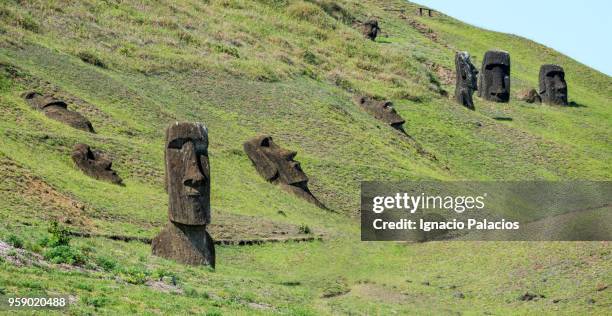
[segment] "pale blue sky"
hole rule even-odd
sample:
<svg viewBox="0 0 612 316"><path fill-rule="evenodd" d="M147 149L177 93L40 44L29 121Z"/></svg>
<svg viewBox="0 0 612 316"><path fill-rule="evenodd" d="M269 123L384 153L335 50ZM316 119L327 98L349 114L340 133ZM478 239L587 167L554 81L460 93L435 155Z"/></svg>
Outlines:
<svg viewBox="0 0 612 316"><path fill-rule="evenodd" d="M582 1L544 0L413 0L411 1L437 10L467 23L486 29L519 35L543 44L552 48L608 75L612 75L612 8L612 0L586 0Z"/></svg>

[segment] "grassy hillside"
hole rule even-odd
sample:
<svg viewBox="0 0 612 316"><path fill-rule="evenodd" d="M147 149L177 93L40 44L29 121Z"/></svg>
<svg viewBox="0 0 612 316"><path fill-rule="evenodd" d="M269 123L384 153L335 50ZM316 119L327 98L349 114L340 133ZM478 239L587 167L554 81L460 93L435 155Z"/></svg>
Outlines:
<svg viewBox="0 0 612 316"><path fill-rule="evenodd" d="M415 244L359 242L359 182L366 180L433 179L460 180L573 179L610 180L612 176L611 116L612 79L546 47L519 37L478 29L441 14L433 18L415 16L416 5L399 1L182 0L178 1L0 1L0 220L0 240L27 250L15 250L0 263L0 295L72 295L71 314L261 314L317 315L322 314L449 314L604 313L612 303L609 289L597 290L612 282L610 243L442 242ZM275 235L276 226L298 234L322 235L324 241L217 247L217 270L184 266L151 255L150 246L138 241L125 242L99 238L72 238L68 251L80 254L78 265L54 264L37 254L49 254L48 223L55 220L74 231L150 238L159 232L167 219L167 198L163 186L163 147L165 126L176 120L201 121L209 127L213 220L212 237L243 238ZM502 105L475 99L476 112L457 105L447 96L453 94L454 50L468 50L479 67L484 51L497 47L509 51L512 59L512 101ZM281 146L296 150L314 195L336 212L323 211L261 180L242 150L242 141L261 133L270 133ZM565 67L572 107L554 107L517 101L516 92L536 85L540 63L557 63ZM91 179L75 168L69 156L73 145L81 141L110 154L126 185L122 187ZM20 95L31 90L54 94L91 120L97 134L74 130L32 109ZM390 99L406 121L407 137L369 116L351 101L359 93ZM356 25L370 17L378 17L383 33L375 43L364 38ZM533 302L517 299L526 291L546 296Z"/></svg>

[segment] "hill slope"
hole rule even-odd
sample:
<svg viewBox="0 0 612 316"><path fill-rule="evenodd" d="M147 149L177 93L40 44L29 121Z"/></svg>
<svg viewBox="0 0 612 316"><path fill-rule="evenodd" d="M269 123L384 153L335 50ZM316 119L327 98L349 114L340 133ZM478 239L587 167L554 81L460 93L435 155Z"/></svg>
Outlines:
<svg viewBox="0 0 612 316"><path fill-rule="evenodd" d="M236 238L271 237L278 226L299 236L309 229L324 236L323 242L218 247L216 271L187 267L150 255L150 246L137 241L125 242L99 238L74 238L71 245L87 257L82 267L17 265L5 260L0 277L0 293L25 295L29 293L74 295L73 314L130 312L145 313L277 313L298 314L422 312L523 313L557 310L571 314L578 311L602 312L611 302L609 292L595 290L601 284L610 284L610 246L606 243L485 243L463 242L414 244L363 243L358 240L359 181L367 180L428 179L464 180L571 179L611 180L611 78L541 45L518 37L478 29L441 14L431 18L414 16L416 5L399 1L319 1L247 0L150 2L89 0L42 2L3 1L0 5L0 161L0 198L0 240L22 240L27 251L45 253L48 222L56 220L78 232L152 238L166 222L167 197L163 188L163 142L165 126L176 120L201 121L209 127L212 182L213 233ZM513 95L509 105L476 100L475 113L451 101L454 50L468 50L478 66L486 49L501 48L511 53ZM336 212L325 212L268 184L258 176L242 149L242 141L261 133L270 133L281 146L296 150L315 195ZM572 107L552 107L516 101L515 92L536 85L540 63L557 63L565 67ZM70 158L71 147L81 141L108 152L126 185L122 187L94 180L77 171ZM32 90L54 94L91 120L97 134L74 130L30 108L20 94ZM351 101L356 94L367 94L392 100L406 122L407 137L369 116ZM384 34L374 42L364 39L355 25L371 16L379 19ZM527 290L547 297L530 303L516 299ZM512 121L499 121L495 117L511 117ZM173 274L178 285L167 283Z"/></svg>

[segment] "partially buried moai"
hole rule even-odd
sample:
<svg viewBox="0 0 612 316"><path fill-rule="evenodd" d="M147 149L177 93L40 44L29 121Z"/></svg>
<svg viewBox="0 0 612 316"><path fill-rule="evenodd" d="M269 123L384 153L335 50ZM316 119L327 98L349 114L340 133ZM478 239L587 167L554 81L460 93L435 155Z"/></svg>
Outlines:
<svg viewBox="0 0 612 316"><path fill-rule="evenodd" d="M497 102L508 102L510 97L510 56L507 52L501 51L487 51L484 56L480 73L478 91L479 96L487 100Z"/></svg>
<svg viewBox="0 0 612 316"><path fill-rule="evenodd" d="M559 105L568 105L568 95L567 84L565 80L565 74L564 70L561 66L549 64L541 65L539 76L539 87L541 99L545 103Z"/></svg>
<svg viewBox="0 0 612 316"><path fill-rule="evenodd" d="M86 144L79 143L74 146L71 156L72 159L79 169L89 176L96 179L110 182L115 184L122 185L122 179L112 168L112 161L110 157L104 153L98 150L92 150L90 146Z"/></svg>
<svg viewBox="0 0 612 316"><path fill-rule="evenodd" d="M363 34L368 38L373 41L375 41L375 40L378 35L380 31L379 24L378 26L378 21L374 19L373 19L366 21L363 25Z"/></svg>
<svg viewBox="0 0 612 316"><path fill-rule="evenodd" d="M279 185L283 189L292 193L323 209L327 209L310 191L308 187L308 178L302 169L299 162L293 160L297 153L280 147L273 140L271 136L267 135L261 135L246 141L243 145L244 150L259 174L269 182Z"/></svg>
<svg viewBox="0 0 612 316"><path fill-rule="evenodd" d="M208 156L208 131L201 123L176 122L166 129L165 157L166 183L166 190L169 196L168 212L169 222L159 235L152 240L152 251L154 255L192 265L206 265L215 266L215 254L214 243L206 229L211 220L210 205L210 168Z"/></svg>
<svg viewBox="0 0 612 316"><path fill-rule="evenodd" d="M404 133L403 125L405 121L395 109L392 102L387 100L378 100L372 97L368 96L358 96L353 99L355 103L362 107L364 110L377 119Z"/></svg>
<svg viewBox="0 0 612 316"><path fill-rule="evenodd" d="M477 90L477 77L478 71L472 63L468 52L457 52L455 55L456 79L455 98L456 101L466 107L473 110L475 109L472 96L474 91Z"/></svg>
<svg viewBox="0 0 612 316"><path fill-rule="evenodd" d="M35 109L43 112L48 117L54 120L62 122L74 128L94 133L93 127L90 121L86 117L79 113L68 109L68 105L63 101L57 99L49 95L45 95L35 92L26 92L23 96L28 104Z"/></svg>

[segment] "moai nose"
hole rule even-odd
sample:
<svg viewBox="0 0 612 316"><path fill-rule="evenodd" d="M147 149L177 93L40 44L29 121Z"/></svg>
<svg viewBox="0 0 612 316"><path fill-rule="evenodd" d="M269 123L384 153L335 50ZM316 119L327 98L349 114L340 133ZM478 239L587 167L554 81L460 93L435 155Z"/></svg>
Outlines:
<svg viewBox="0 0 612 316"><path fill-rule="evenodd" d="M187 186L194 187L200 186L204 182L205 178L200 169L198 158L195 152L193 143L191 142L185 145L184 155L186 155L185 160L185 171L183 180L183 184Z"/></svg>

